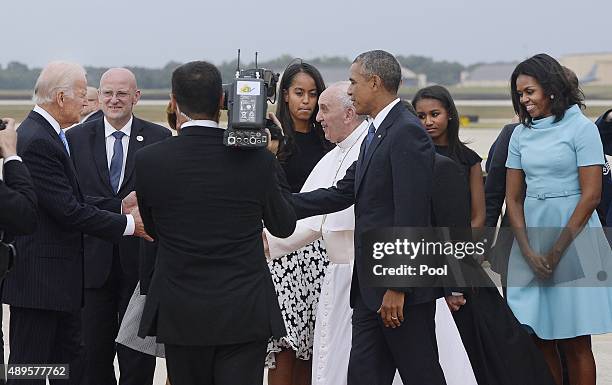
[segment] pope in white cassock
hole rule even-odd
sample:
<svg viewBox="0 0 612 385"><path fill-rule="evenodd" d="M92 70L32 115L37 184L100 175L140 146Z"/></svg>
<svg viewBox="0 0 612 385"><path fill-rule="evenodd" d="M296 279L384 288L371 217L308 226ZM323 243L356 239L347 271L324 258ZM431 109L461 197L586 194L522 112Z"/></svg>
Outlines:
<svg viewBox="0 0 612 385"><path fill-rule="evenodd" d="M352 206L344 210L330 214L306 218L299 221L293 234L284 239L274 237L264 230L266 255L272 259L284 256L322 237L330 262L324 277L316 315L312 369L312 385L346 385L351 342L351 322L352 310L349 303L354 253L354 210ZM368 123L363 116L357 115L347 92L349 81L331 84L319 97L319 111L316 119L322 124L326 139L337 145L319 161L308 177L301 191L306 192L336 184L345 175L346 171L358 158L361 144L367 133ZM472 369L453 319L444 299L440 298L437 303L436 318L436 332L440 362L448 385L476 385ZM397 374L393 384L403 384Z"/></svg>

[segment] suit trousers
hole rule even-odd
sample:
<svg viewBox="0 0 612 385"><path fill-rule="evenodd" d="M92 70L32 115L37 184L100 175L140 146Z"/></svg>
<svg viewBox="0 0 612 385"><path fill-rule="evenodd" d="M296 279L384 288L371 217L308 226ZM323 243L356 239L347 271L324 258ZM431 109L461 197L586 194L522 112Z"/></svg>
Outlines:
<svg viewBox="0 0 612 385"><path fill-rule="evenodd" d="M62 385L79 384L82 377L83 362L81 362L83 349L81 335L81 318L79 312L74 313L59 311L25 308L10 306L10 349L9 364L69 364L69 380L49 379L50 385ZM47 382L43 380L11 379L6 382L10 385L43 385Z"/></svg>
<svg viewBox="0 0 612 385"><path fill-rule="evenodd" d="M119 385L152 385L156 361L154 356L145 354L115 343L121 322L136 284L137 277L130 278L123 273L117 248L115 245L111 271L107 280L101 288L85 289L85 304L82 311L83 323L83 332L86 354L85 369L83 385L108 385L117 384L113 363L116 354L119 365L120 373Z"/></svg>
<svg viewBox="0 0 612 385"><path fill-rule="evenodd" d="M446 385L443 372L439 363L435 330L435 301L414 305L404 306L404 322L395 329L384 327L379 314L367 308L359 294L356 299L352 319L352 344L349 361L348 376L348 385L391 385L397 368L400 374L404 385Z"/></svg>
<svg viewBox="0 0 612 385"><path fill-rule="evenodd" d="M261 385L263 381L264 363L268 340L240 344L213 346L186 346L165 344L166 360L169 380L172 385Z"/></svg>
<svg viewBox="0 0 612 385"><path fill-rule="evenodd" d="M0 362L3 366L4 364L4 338L2 330L3 315L2 306L0 303ZM6 382L5 373L3 369L0 373L0 385L4 385ZM0 281L0 286L2 283L2 281Z"/></svg>

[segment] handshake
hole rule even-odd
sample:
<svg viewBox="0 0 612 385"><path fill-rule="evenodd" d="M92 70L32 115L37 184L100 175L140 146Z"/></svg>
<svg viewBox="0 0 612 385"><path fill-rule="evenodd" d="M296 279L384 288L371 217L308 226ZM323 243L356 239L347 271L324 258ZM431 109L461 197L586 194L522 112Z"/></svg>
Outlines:
<svg viewBox="0 0 612 385"><path fill-rule="evenodd" d="M16 151L17 135L15 127L15 123L14 119L8 118L0 119L0 158L7 158L10 156L16 155Z"/></svg>
<svg viewBox="0 0 612 385"><path fill-rule="evenodd" d="M145 230L139 210L136 193L137 192L133 191L123 199L121 203L121 209L123 214L129 214L133 216L135 224L135 229L133 235L144 239L150 242L155 240L147 234Z"/></svg>

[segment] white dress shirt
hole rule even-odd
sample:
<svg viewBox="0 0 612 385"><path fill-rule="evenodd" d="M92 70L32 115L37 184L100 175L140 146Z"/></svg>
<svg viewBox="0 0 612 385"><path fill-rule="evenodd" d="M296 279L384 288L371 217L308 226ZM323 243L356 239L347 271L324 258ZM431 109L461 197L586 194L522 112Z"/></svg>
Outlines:
<svg viewBox="0 0 612 385"><path fill-rule="evenodd" d="M45 110L41 107L36 104L32 111L39 113L53 128L56 132L59 137L61 128L59 123ZM126 227L123 234L124 236L133 235L135 230L135 224L133 216L130 214L126 214L127 220ZM128 151L124 151L125 153Z"/></svg>
<svg viewBox="0 0 612 385"><path fill-rule="evenodd" d="M37 105L35 105L33 109L33 111L39 113L53 128L57 134L59 136L61 129L59 122L57 122L55 118L45 110L41 107Z"/></svg>
<svg viewBox="0 0 612 385"><path fill-rule="evenodd" d="M396 104L400 102L400 98L397 98L394 100L381 110L373 119L372 123L377 131L380 125L384 120L390 111Z"/></svg>
<svg viewBox="0 0 612 385"><path fill-rule="evenodd" d="M91 112L87 115L81 119L79 123L83 123L84 122L90 117L94 114L98 112L99 111L100 111L99 109Z"/></svg>
<svg viewBox="0 0 612 385"><path fill-rule="evenodd" d="M219 127L219 126L217 122L210 120L197 120L193 119L195 120L190 120L181 124L181 128L183 128L193 126L197 126L210 127L223 129L225 128Z"/></svg>
<svg viewBox="0 0 612 385"><path fill-rule="evenodd" d="M106 117L104 117L105 137L106 145L107 165L110 173L110 166L114 151L114 146L116 139L112 134L117 131L121 131L125 134L122 138L121 141L123 149L123 153L122 166L118 188L120 188L123 182L128 149L131 133L131 129L133 118L130 118L126 125L119 130L115 129L108 121Z"/></svg>
<svg viewBox="0 0 612 385"><path fill-rule="evenodd" d="M17 160L15 161L22 161L22 158L21 157L17 155L12 155L14 156L10 156L4 159L3 163L5 164L9 162L10 161Z"/></svg>

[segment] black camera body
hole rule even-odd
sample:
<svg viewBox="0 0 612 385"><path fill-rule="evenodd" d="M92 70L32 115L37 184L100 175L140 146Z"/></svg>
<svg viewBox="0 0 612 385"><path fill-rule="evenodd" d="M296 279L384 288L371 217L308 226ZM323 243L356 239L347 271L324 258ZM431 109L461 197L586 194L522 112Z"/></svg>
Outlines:
<svg viewBox="0 0 612 385"><path fill-rule="evenodd" d="M5 129L6 127L6 125L2 118L0 118L0 131Z"/></svg>
<svg viewBox="0 0 612 385"><path fill-rule="evenodd" d="M280 75L267 69L255 68L256 69L237 70L235 79L232 83L223 85L224 97L224 109L228 110L228 127L224 134L223 142L225 146L243 148L259 148L268 146L268 138L265 129L268 128L272 134L272 139L279 139L283 136L280 128L267 118L268 101L274 98L274 103L276 98L276 86Z"/></svg>

